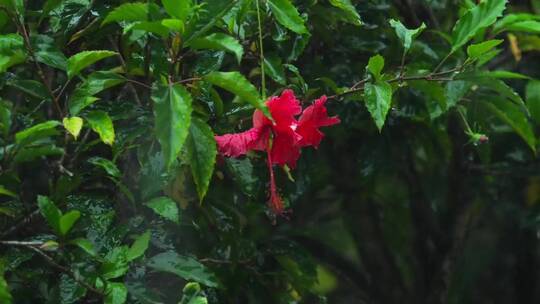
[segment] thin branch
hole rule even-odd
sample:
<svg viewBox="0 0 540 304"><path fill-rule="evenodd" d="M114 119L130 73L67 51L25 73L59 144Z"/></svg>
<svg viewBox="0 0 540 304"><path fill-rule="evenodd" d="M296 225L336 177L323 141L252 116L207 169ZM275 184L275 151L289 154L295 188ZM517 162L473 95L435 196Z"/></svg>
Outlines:
<svg viewBox="0 0 540 304"><path fill-rule="evenodd" d="M111 36L108 37L108 38L111 44L114 48L117 53L125 74L127 77L128 73L128 68L127 64L124 59L119 47ZM128 86L132 93L135 99L135 100L139 106L142 106L142 103L139 97L135 88L132 84L134 80L128 80ZM147 85L144 86L148 87Z"/></svg>
<svg viewBox="0 0 540 304"><path fill-rule="evenodd" d="M44 243L40 241L11 241L5 240L7 241L0 241L0 245L19 246L24 246L26 247L31 246L41 247Z"/></svg>
<svg viewBox="0 0 540 304"><path fill-rule="evenodd" d="M0 241L0 245L13 246L21 246L33 251L42 257L52 266L58 270L66 274L72 278L76 282L80 285L94 293L102 297L105 295L103 292L95 288L86 282L77 277L70 269L57 263L54 259L38 248L45 243L40 241Z"/></svg>
<svg viewBox="0 0 540 304"><path fill-rule="evenodd" d="M126 78L126 81L131 83L136 84L147 89L151 89L152 87L142 82L132 79L130 79Z"/></svg>
<svg viewBox="0 0 540 304"><path fill-rule="evenodd" d="M51 99L60 118L62 118L64 115L57 96L54 93L50 85L47 81L44 73L42 68L39 63L32 47L29 35L23 22L19 22L18 18L13 18L14 23L16 24L20 31L23 36L23 40L27 50L30 56L36 67L37 73L51 98Z"/></svg>
<svg viewBox="0 0 540 304"><path fill-rule="evenodd" d="M405 66L406 50L404 50L402 55L401 60L399 71L399 76L398 76L401 80L402 81L404 73Z"/></svg>
<svg viewBox="0 0 540 304"><path fill-rule="evenodd" d="M194 77L192 78L188 78L180 80L174 83L175 84L180 84L184 83L193 82L201 81L203 79L200 77Z"/></svg>
<svg viewBox="0 0 540 304"><path fill-rule="evenodd" d="M12 226L6 230L1 233L0 234L0 238L2 238L12 234L22 228L27 226L27 224L31 221L33 217L39 214L39 209L36 209L30 213L13 226Z"/></svg>
<svg viewBox="0 0 540 304"><path fill-rule="evenodd" d="M67 80L60 90L58 94L58 97L61 97L65 91L68 86L70 82L73 78L71 78Z"/></svg>
<svg viewBox="0 0 540 304"><path fill-rule="evenodd" d="M33 251L42 257L52 266L58 270L64 273L70 277L76 282L88 290L102 297L106 295L104 292L95 288L86 282L77 277L70 269L57 263L54 259L45 253L41 250L35 247L31 246L23 246Z"/></svg>
<svg viewBox="0 0 540 304"><path fill-rule="evenodd" d="M389 83L408 81L418 80L435 81L451 81L454 79L451 77L439 77L444 76L452 74L462 69L461 66L446 71L440 72L434 72L427 74L423 75L403 76L399 76L387 81ZM364 90L364 85L369 79L363 79L355 84L348 90L344 92L333 95L326 97L329 99L335 99L344 95L346 95Z"/></svg>
<svg viewBox="0 0 540 304"><path fill-rule="evenodd" d="M454 52L449 52L439 63L434 70L433 73L436 73L453 53Z"/></svg>
<svg viewBox="0 0 540 304"><path fill-rule="evenodd" d="M254 261L250 259L238 260L237 261L231 260L222 260L210 258L202 258L204 259L199 259L199 262L203 263L220 264L250 264Z"/></svg>

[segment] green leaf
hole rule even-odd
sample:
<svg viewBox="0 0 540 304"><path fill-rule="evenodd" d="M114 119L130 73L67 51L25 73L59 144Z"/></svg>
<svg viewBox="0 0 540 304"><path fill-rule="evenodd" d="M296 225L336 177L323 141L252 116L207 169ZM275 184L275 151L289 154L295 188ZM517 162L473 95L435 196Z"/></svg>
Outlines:
<svg viewBox="0 0 540 304"><path fill-rule="evenodd" d="M268 0L267 2L274 16L279 23L290 30L299 34L303 34L308 33L308 31L304 24L304 21L299 14L295 6L291 2L290 0Z"/></svg>
<svg viewBox="0 0 540 304"><path fill-rule="evenodd" d="M57 126L61 125L60 122L51 120L38 124L19 132L15 136L15 142L20 145L26 144L42 138L47 137L58 134L58 132L56 129Z"/></svg>
<svg viewBox="0 0 540 304"><path fill-rule="evenodd" d="M96 251L94 247L94 244L87 239L83 238L77 238L69 241L69 243L78 247L87 253L91 256L95 256L97 255Z"/></svg>
<svg viewBox="0 0 540 304"><path fill-rule="evenodd" d="M0 54L0 73L6 72L10 67L23 63L26 59L26 55L19 51L20 52L14 52L13 54L9 55L4 55Z"/></svg>
<svg viewBox="0 0 540 304"><path fill-rule="evenodd" d="M14 50L15 49L22 49L24 46L24 41L23 37L18 34L12 33L8 34L0 35L0 53L7 53Z"/></svg>
<svg viewBox="0 0 540 304"><path fill-rule="evenodd" d="M421 26L415 29L408 29L398 20L391 19L389 22L394 29L398 37L402 43L406 54L411 46L413 41L427 26L422 22Z"/></svg>
<svg viewBox="0 0 540 304"><path fill-rule="evenodd" d="M460 80L451 81L446 84L445 89L445 97L448 110L449 109L457 105L460 100L465 96L470 89L472 85L471 83L466 81Z"/></svg>
<svg viewBox="0 0 540 304"><path fill-rule="evenodd" d="M490 51L496 46L503 42L503 40L499 40L495 39L494 40L490 40L482 42L477 44L473 44L467 47L467 53L469 57L469 58L474 59L472 60L477 59L486 53Z"/></svg>
<svg viewBox="0 0 540 304"><path fill-rule="evenodd" d="M489 102L485 101L480 101L483 105L511 127L529 146L536 154L536 141L532 127L528 121L526 114L521 110L520 106L501 98L494 97L490 97Z"/></svg>
<svg viewBox="0 0 540 304"><path fill-rule="evenodd" d="M127 298L127 289L123 283L109 282L107 284L106 295L104 299L104 304L123 304L126 302Z"/></svg>
<svg viewBox="0 0 540 304"><path fill-rule="evenodd" d="M66 274L60 274L60 278L58 286L59 292L59 304L80 303L81 298L85 296L87 290L83 287L72 278Z"/></svg>
<svg viewBox="0 0 540 304"><path fill-rule="evenodd" d="M204 26L189 36L188 37L185 41L185 43L189 43L192 40L201 37L206 34L209 30L213 28L216 23L222 21L224 16L237 4L237 1L228 1L228 4L221 6L222 8L219 12L214 14L210 20L208 20ZM223 2L227 4L227 1Z"/></svg>
<svg viewBox="0 0 540 304"><path fill-rule="evenodd" d="M236 71L232 72L216 72L218 71L207 74L204 78L204 80L214 85L222 88L239 96L242 100L246 101L264 113L268 117L270 117L269 111L262 101L258 91L243 75Z"/></svg>
<svg viewBox="0 0 540 304"><path fill-rule="evenodd" d="M167 13L171 16L179 19L183 21L185 21L191 12L192 11L192 7L193 5L192 0L162 0L162 3Z"/></svg>
<svg viewBox="0 0 540 304"><path fill-rule="evenodd" d="M97 71L90 74L82 85L78 86L70 97L69 102L69 110L71 115L76 115L83 109L97 100L99 99L92 96L99 93L114 86L124 83L127 80L122 76L113 72L103 71Z"/></svg>
<svg viewBox="0 0 540 304"><path fill-rule="evenodd" d="M353 5L352 4L350 0L330 0L330 4L342 10L345 14L345 20L346 20L350 23L356 25L360 25L362 24L360 16Z"/></svg>
<svg viewBox="0 0 540 304"><path fill-rule="evenodd" d="M526 21L522 21L514 23L511 24L505 27L504 29L508 31L518 32L522 32L535 34L539 34L540 32L540 22L538 21L532 20L528 20Z"/></svg>
<svg viewBox="0 0 540 304"><path fill-rule="evenodd" d="M73 117L65 117L63 120L63 125L66 130L71 134L72 134L75 139L77 139L78 135L79 135L83 125L83 119L79 117L75 116Z"/></svg>
<svg viewBox="0 0 540 304"><path fill-rule="evenodd" d="M249 158L238 159L234 158L225 158L225 162L233 180L239 187L242 192L251 197L255 197L259 188L259 184L260 182L255 173L256 171L254 167Z"/></svg>
<svg viewBox="0 0 540 304"><path fill-rule="evenodd" d="M132 245L129 249L127 256L128 261L131 261L136 259L144 255L144 254L148 248L151 235L149 230L139 236Z"/></svg>
<svg viewBox="0 0 540 304"><path fill-rule="evenodd" d="M523 13L518 14L509 14L505 16L496 23L493 28L493 32L496 34L506 31L512 31L532 33L540 33L540 16L536 15Z"/></svg>
<svg viewBox="0 0 540 304"><path fill-rule="evenodd" d="M71 115L76 115L80 113L80 111L97 101L99 98L92 96L86 96L88 95L80 96L72 95L72 98L69 105L70 110L69 110Z"/></svg>
<svg viewBox="0 0 540 304"><path fill-rule="evenodd" d="M210 287L218 287L219 284L215 275L211 272L202 264L193 258L179 255L175 252L169 251L157 255L151 258L148 263L149 267L155 270L174 274L186 280L192 280Z"/></svg>
<svg viewBox="0 0 540 304"><path fill-rule="evenodd" d="M381 81L374 83L366 83L364 93L366 106L372 117L380 132L385 122L386 116L391 106L392 98L392 89L391 85L386 82Z"/></svg>
<svg viewBox="0 0 540 304"><path fill-rule="evenodd" d="M286 85L285 73L283 65L280 58L276 56L269 55L264 57L264 61L265 73L273 79L273 80L282 85Z"/></svg>
<svg viewBox="0 0 540 304"><path fill-rule="evenodd" d="M49 12L53 10L61 4L62 4L63 1L61 0L47 0L44 5L42 10L43 14L43 16L46 16Z"/></svg>
<svg viewBox="0 0 540 304"><path fill-rule="evenodd" d="M474 7L470 9L458 20L453 29L452 34L452 48L451 52L453 52L460 48L464 45L480 31L493 24L502 14L506 7L507 0L484 0Z"/></svg>
<svg viewBox="0 0 540 304"><path fill-rule="evenodd" d="M9 287L4 277L4 266L1 260L0 263L0 303L9 304L11 304L13 299L10 292Z"/></svg>
<svg viewBox="0 0 540 304"><path fill-rule="evenodd" d="M200 295L201 293L201 288L199 284L200 283L193 282L189 282L184 286L183 291L183 295L181 301L177 304L207 304L208 302L206 298L206 297Z"/></svg>
<svg viewBox="0 0 540 304"><path fill-rule="evenodd" d="M4 207L0 207L0 214L10 217L14 218L17 215L16 210L12 209L14 208Z"/></svg>
<svg viewBox="0 0 540 304"><path fill-rule="evenodd" d="M10 107L8 102L0 98L0 136L3 136L5 139L9 134L9 132L11 128L12 118L11 107Z"/></svg>
<svg viewBox="0 0 540 304"><path fill-rule="evenodd" d="M0 35L0 73L7 71L11 67L21 63L25 62L26 58L26 52L24 48L24 44L23 39L20 35L16 34L8 34L4 35Z"/></svg>
<svg viewBox="0 0 540 304"><path fill-rule="evenodd" d="M183 20L173 19L163 19L162 21L161 19L161 24L171 30L182 33L184 30L184 23L181 21Z"/></svg>
<svg viewBox="0 0 540 304"><path fill-rule="evenodd" d="M231 36L225 34L219 33L215 33L208 36L201 38L194 39L189 42L188 46L194 49L213 49L227 51L233 53L236 57L238 64L241 60L243 55L243 50L242 46L236 39Z"/></svg>
<svg viewBox="0 0 540 304"><path fill-rule="evenodd" d="M537 124L540 124L540 81L536 80L531 80L533 81L529 81L526 87L526 104L531 116Z"/></svg>
<svg viewBox="0 0 540 304"><path fill-rule="evenodd" d="M64 149L51 144L45 144L43 145L29 146L25 147L18 151L18 152L13 160L17 163L30 162L42 157L49 156L59 156L64 154Z"/></svg>
<svg viewBox="0 0 540 304"><path fill-rule="evenodd" d="M162 149L166 167L169 169L176 159L186 140L191 122L192 104L192 98L189 92L180 84L173 84L168 86L158 85L154 86L152 93L152 99L154 102L155 132Z"/></svg>
<svg viewBox="0 0 540 304"><path fill-rule="evenodd" d="M445 94L445 91L441 84L425 80L416 80L409 83L410 87L420 91L424 97L427 108L431 119L435 119L447 111L448 107Z"/></svg>
<svg viewBox="0 0 540 304"><path fill-rule="evenodd" d="M86 117L87 120L91 127L95 132L99 134L101 140L106 144L112 146L115 138L115 133L113 123L111 119L107 113L102 111L91 111Z"/></svg>
<svg viewBox="0 0 540 304"><path fill-rule="evenodd" d="M102 23L102 26L112 22L129 21L133 22L136 21L147 21L149 12L148 3L137 2L135 3L126 3L121 5L117 7L112 11L108 14Z"/></svg>
<svg viewBox="0 0 540 304"><path fill-rule="evenodd" d="M485 78L508 79L520 79L527 80L531 79L529 76L518 73L502 70L496 70L494 71L477 71L473 73L472 72L471 78L480 78L478 77ZM465 73L464 73L458 77L460 78L467 79L469 75Z"/></svg>
<svg viewBox="0 0 540 304"><path fill-rule="evenodd" d="M61 212L56 206L48 197L39 195L37 198L38 206L41 213L47 221L49 225L56 233L61 234L60 224L60 220L62 216Z"/></svg>
<svg viewBox="0 0 540 304"><path fill-rule="evenodd" d="M44 35L36 35L31 37L31 43L34 50L34 54L37 61L45 64L54 68L60 69L65 71L67 67L67 60L65 56L59 49L55 44L54 39L48 36Z"/></svg>
<svg viewBox="0 0 540 304"><path fill-rule="evenodd" d="M92 51L86 51L80 52L70 57L67 61L67 70L68 78L72 79L71 78L77 75L85 68L93 64L98 61L118 54L115 52L103 50L94 50Z"/></svg>
<svg viewBox="0 0 540 304"><path fill-rule="evenodd" d="M10 196L11 197L15 198L18 196L15 193L5 188L4 186L0 185L0 195Z"/></svg>
<svg viewBox="0 0 540 304"><path fill-rule="evenodd" d="M384 58L380 55L376 55L372 57L369 60L367 68L370 73L374 76L376 80L380 79L382 70L383 70L384 64Z"/></svg>
<svg viewBox="0 0 540 304"><path fill-rule="evenodd" d="M204 199L211 180L214 168L217 151L216 143L212 129L202 120L194 118L190 128L190 135L187 142L187 154L192 173L199 197L200 201Z"/></svg>
<svg viewBox="0 0 540 304"><path fill-rule="evenodd" d="M11 79L6 81L6 85L13 87L35 98L42 100L51 100L50 96L48 93L46 87L42 83L32 80Z"/></svg>
<svg viewBox="0 0 540 304"><path fill-rule="evenodd" d="M159 197L154 199L144 204L148 207L152 209L156 213L164 218L169 220L175 223L179 223L179 212L178 207L176 202L171 199L167 197Z"/></svg>
<svg viewBox="0 0 540 304"><path fill-rule="evenodd" d="M103 260L105 260L100 269L101 276L105 279L111 279L120 277L124 275L128 271L129 267L127 256L129 250L127 246L121 246L119 247L115 247L111 250L109 250Z"/></svg>
<svg viewBox="0 0 540 304"><path fill-rule="evenodd" d="M68 234L72 227L78 220L80 217L80 212L76 210L72 210L62 216L59 221L59 231L62 236L64 236Z"/></svg>
<svg viewBox="0 0 540 304"><path fill-rule="evenodd" d="M116 178L120 178L121 176L121 172L113 162L107 159L100 157L94 156L96 157L92 157L87 161L92 164L93 164L102 168L111 176Z"/></svg>
<svg viewBox="0 0 540 304"><path fill-rule="evenodd" d="M130 31L131 30L141 30L150 33L154 33L164 38L167 38L170 33L170 31L168 27L164 26L161 22L162 21L143 21L141 22L136 22L129 26L126 26L124 30L124 34Z"/></svg>
<svg viewBox="0 0 540 304"><path fill-rule="evenodd" d="M510 100L519 105L525 106L525 104L523 100L520 95L504 82L498 79L490 78L475 78L470 80L483 88L491 90L499 94L499 96L504 97Z"/></svg>

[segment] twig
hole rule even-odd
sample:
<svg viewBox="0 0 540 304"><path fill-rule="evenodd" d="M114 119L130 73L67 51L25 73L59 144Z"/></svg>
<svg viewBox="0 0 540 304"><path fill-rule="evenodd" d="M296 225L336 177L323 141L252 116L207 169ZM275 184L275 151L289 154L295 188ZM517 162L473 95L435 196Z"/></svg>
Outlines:
<svg viewBox="0 0 540 304"><path fill-rule="evenodd" d="M24 247L33 251L41 256L51 265L55 268L68 275L79 284L85 288L100 296L104 296L103 292L97 289L96 289L86 282L80 279L68 268L59 264L51 257L38 248L44 244L44 243L40 241L0 241L0 245L15 246L19 246Z"/></svg>
<svg viewBox="0 0 540 304"><path fill-rule="evenodd" d="M461 66L446 71L440 72L434 72L427 74L423 75L403 76L399 76L387 81L389 83L408 81L416 80L437 81L452 81L454 78L442 77L442 78L437 76L443 76L451 74L462 69ZM344 92L333 95L326 97L329 99L335 99L344 95L350 94L364 90L364 85L369 79L363 79L355 84L348 90Z"/></svg>
<svg viewBox="0 0 540 304"><path fill-rule="evenodd" d="M442 66L446 61L453 53L454 52L449 52L439 63L433 71L433 73L436 73Z"/></svg>
<svg viewBox="0 0 540 304"><path fill-rule="evenodd" d="M0 241L0 245L19 246L27 246L25 247L32 246L36 246L38 247L43 245L44 243L40 241L11 241L5 240L7 241Z"/></svg>
<svg viewBox="0 0 540 304"><path fill-rule="evenodd" d="M64 115L59 103L58 97L54 93L51 88L50 84L46 80L44 72L39 63L31 45L30 37L23 22L19 22L18 18L13 18L14 23L16 24L23 36L24 43L29 54L37 69L37 73L45 87L52 100L56 110L61 119Z"/></svg>
<svg viewBox="0 0 540 304"><path fill-rule="evenodd" d="M114 40L111 36L108 36L109 40L112 45L117 53L125 74L127 77L128 73L128 67L118 46ZM134 96L135 100L139 106L142 106L142 103L139 97L135 88L132 84L134 80L128 80L128 86ZM147 85L144 86L148 87Z"/></svg>
<svg viewBox="0 0 540 304"><path fill-rule="evenodd" d="M0 234L0 238L10 235L23 227L25 227L31 219L35 216L39 214L39 209L36 209L23 218L23 219L13 226L12 226L6 230L1 233Z"/></svg>
<svg viewBox="0 0 540 304"><path fill-rule="evenodd" d="M71 270L66 267L59 264L51 257L39 249L35 247L31 246L23 246L33 251L42 257L52 266L58 270L64 273L70 277L76 282L88 290L102 297L105 296L105 293L95 288L86 282L78 278Z"/></svg>
<svg viewBox="0 0 540 304"><path fill-rule="evenodd" d="M142 87L149 89L153 88L152 87L142 82L135 80L126 78L126 81L132 83L136 84Z"/></svg>
<svg viewBox="0 0 540 304"><path fill-rule="evenodd" d="M369 79L362 79L362 80L356 83L349 89L352 89L350 90L355 89L365 84L368 80Z"/></svg>
<svg viewBox="0 0 540 304"><path fill-rule="evenodd" d="M399 71L399 76L398 76L402 82L403 80L403 78L405 66L406 50L404 50L402 55L401 60Z"/></svg>
<svg viewBox="0 0 540 304"><path fill-rule="evenodd" d="M71 78L67 80L60 90L58 94L59 97L62 96L65 91L65 90L68 86L70 82L73 78Z"/></svg>
<svg viewBox="0 0 540 304"><path fill-rule="evenodd" d="M203 263L222 264L249 264L253 262L251 259L237 260L239 261L229 260L222 260L210 258L202 258L204 259L199 259L199 262Z"/></svg>
<svg viewBox="0 0 540 304"><path fill-rule="evenodd" d="M180 80L174 83L175 84L180 84L190 82L195 82L200 81L203 79L200 77L194 77L192 78L188 78Z"/></svg>

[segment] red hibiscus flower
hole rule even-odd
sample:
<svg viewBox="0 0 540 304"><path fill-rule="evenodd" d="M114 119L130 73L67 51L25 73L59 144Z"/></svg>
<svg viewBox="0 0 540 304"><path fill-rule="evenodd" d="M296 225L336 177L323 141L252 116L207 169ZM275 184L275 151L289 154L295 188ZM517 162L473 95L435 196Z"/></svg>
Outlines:
<svg viewBox="0 0 540 304"><path fill-rule="evenodd" d="M339 117L329 117L325 105L327 99L324 95L302 111L301 107L292 90L286 90L278 97L272 97L265 102L272 116L273 121L264 116L260 110L256 110L253 115L253 127L245 132L215 136L219 151L223 155L230 157L237 157L243 155L252 150L267 151L267 162L270 174L270 199L269 204L274 214L282 214L284 210L283 202L277 190L272 167L276 164L281 166L286 165L290 168L295 168L302 147L311 146L318 147L324 135L318 128L333 125L340 122ZM295 118L300 115L299 120Z"/></svg>

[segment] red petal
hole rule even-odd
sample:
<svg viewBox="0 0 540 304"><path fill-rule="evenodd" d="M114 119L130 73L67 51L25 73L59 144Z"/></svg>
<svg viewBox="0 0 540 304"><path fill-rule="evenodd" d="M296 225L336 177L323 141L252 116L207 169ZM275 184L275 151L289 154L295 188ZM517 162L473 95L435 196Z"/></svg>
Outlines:
<svg viewBox="0 0 540 304"><path fill-rule="evenodd" d="M272 145L272 163L275 164L283 165L287 164L291 168L295 168L298 159L300 155L300 148L299 143L302 139L300 135L299 135L290 128L282 131L275 130Z"/></svg>
<svg viewBox="0 0 540 304"><path fill-rule="evenodd" d="M267 128L253 128L243 132L232 134L227 134L220 136L214 136L217 143L219 152L224 155L230 157L237 157L245 154L251 150L264 150L267 145L269 133Z"/></svg>
<svg viewBox="0 0 540 304"><path fill-rule="evenodd" d="M337 116L332 117L328 117L327 110L324 104L325 104L327 100L326 96L322 96L311 105L304 110L299 120L296 132L302 136L300 143L301 146L307 146L311 145L317 148L321 141L324 135L318 128L325 126L330 126L341 122Z"/></svg>
<svg viewBox="0 0 540 304"><path fill-rule="evenodd" d="M266 104L272 116L274 123L273 123L267 118L259 110L255 111L253 118L253 123L254 127L261 127L267 125L272 125L279 128L287 128L297 123L295 116L301 113L302 109L292 90L284 90L279 98L275 96L266 101Z"/></svg>

